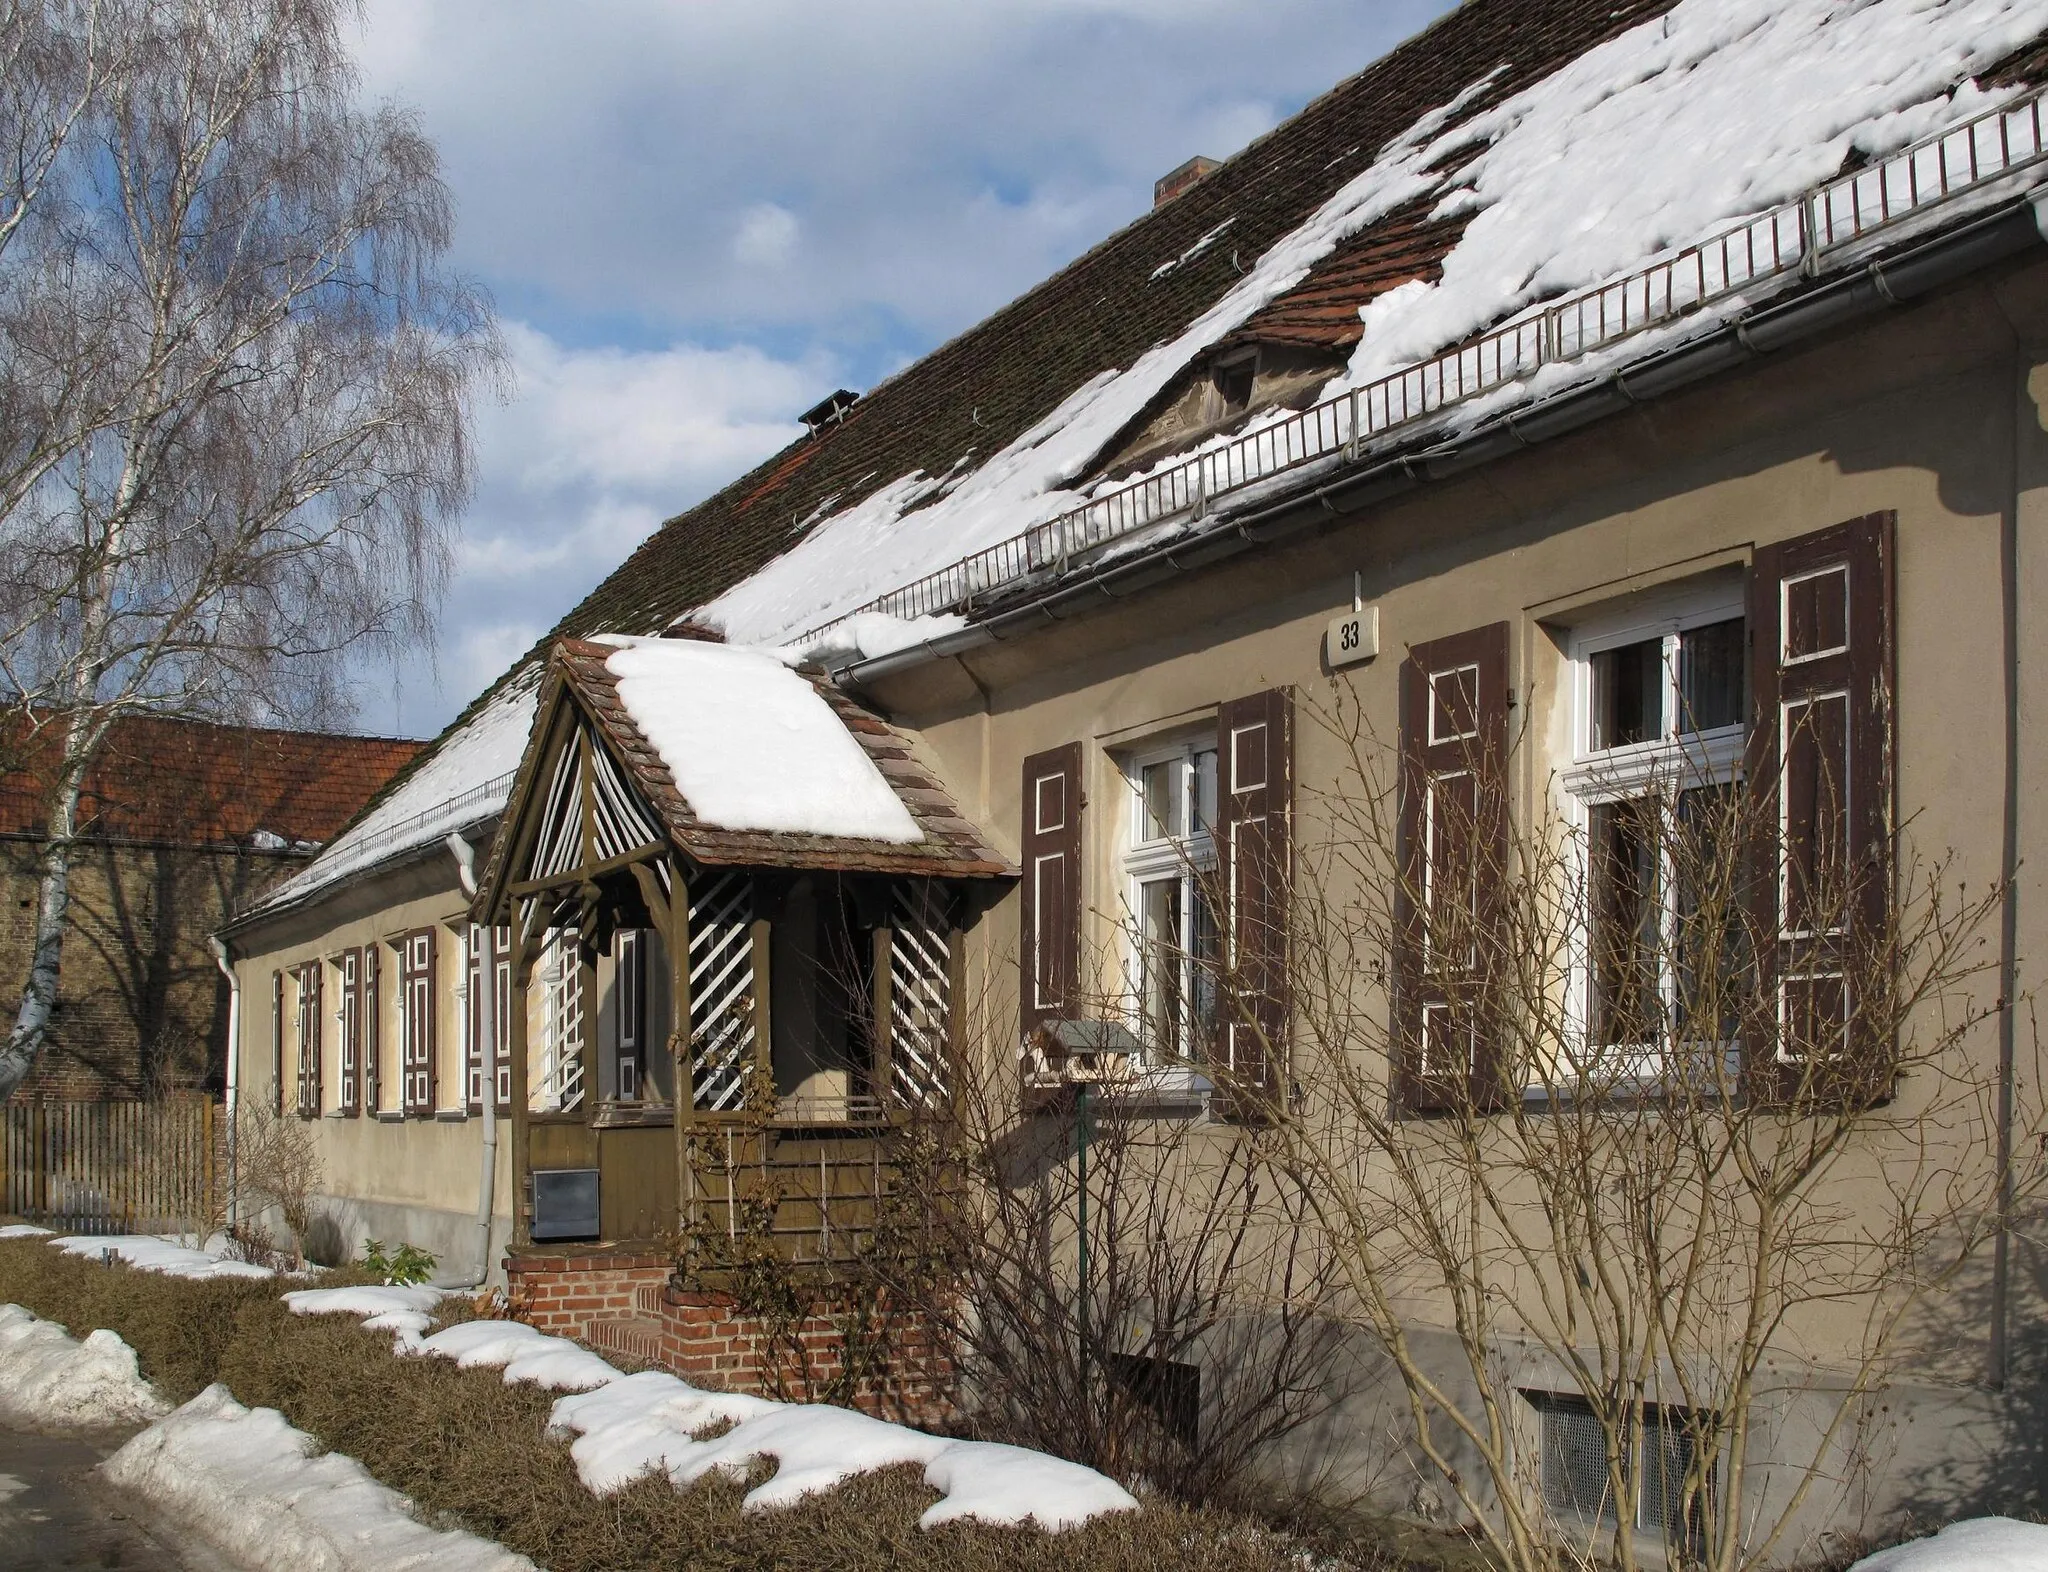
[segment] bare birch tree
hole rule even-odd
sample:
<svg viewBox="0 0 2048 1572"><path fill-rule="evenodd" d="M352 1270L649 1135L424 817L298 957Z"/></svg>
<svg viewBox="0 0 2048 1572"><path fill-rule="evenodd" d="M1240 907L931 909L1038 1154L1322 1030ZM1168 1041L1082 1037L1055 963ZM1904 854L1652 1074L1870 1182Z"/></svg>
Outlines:
<svg viewBox="0 0 2048 1572"><path fill-rule="evenodd" d="M1327 790L1305 795L1290 946L1296 1091L1268 1108L1340 1268L1352 1315L1377 1334L1410 1412L1410 1439L1437 1489L1507 1567L1533 1572L1596 1561L1641 1566L1643 1532L1666 1562L1733 1572L1786 1559L1809 1507L1838 1508L1860 1432L1910 1355L1923 1370L1956 1355L1956 1339L1938 1329L1943 1297L2042 1183L2040 1085L2032 1057L2018 1068L2016 1162L2001 1161L1999 1069L1987 1026L1999 1010L1990 940L2003 889L1964 886L1948 857L1902 862L1874 925L1859 869L1821 862L1801 892L1816 931L1853 934L1830 955L1853 1010L1804 1016L1759 979L1757 955L1777 934L1757 917L1750 881L1776 872L1767 799L1736 782L1698 791L1683 769L1633 801L1636 853L1617 863L1557 811L1513 834L1505 860L1469 870L1474 898L1430 901L1425 870L1401 854L1394 759L1342 693L1317 719L1343 766ZM1462 1003L1474 1031L1411 1043L1401 1036L1390 961L1403 947L1446 972L1439 993ZM1561 1507L1540 1411L1562 1400L1589 1444ZM1476 842L1475 825L1434 824L1438 841Z"/></svg>
<svg viewBox="0 0 2048 1572"><path fill-rule="evenodd" d="M82 784L111 725L140 709L224 719L295 721L336 712L344 660L363 647L422 637L446 576L451 526L471 487L468 400L503 364L487 298L444 266L453 213L432 146L404 110L360 105L341 29L353 8L334 0L0 0L0 418L0 685L46 768L48 785L32 966L0 1067L0 1100L25 1079L46 1039L57 990Z"/></svg>

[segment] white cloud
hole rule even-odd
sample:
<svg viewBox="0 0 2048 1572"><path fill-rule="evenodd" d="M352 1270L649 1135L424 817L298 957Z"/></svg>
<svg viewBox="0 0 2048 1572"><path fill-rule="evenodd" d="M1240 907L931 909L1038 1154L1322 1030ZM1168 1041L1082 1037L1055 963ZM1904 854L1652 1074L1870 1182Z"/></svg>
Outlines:
<svg viewBox="0 0 2048 1572"><path fill-rule="evenodd" d="M752 0L746 5L677 4L675 0L368 0L358 54L367 90L417 106L460 204L455 260L498 294L521 384L514 403L479 411L479 485L444 618L440 676L425 651L396 676L366 682L365 724L437 728L667 517L691 505L788 441L798 413L838 384L864 387L1011 298L1146 209L1154 179L1195 153L1225 156L1446 9L1452 0L1400 0L1338 8L1322 0L936 0Z"/></svg>
<svg viewBox="0 0 2048 1572"><path fill-rule="evenodd" d="M797 217L786 209L774 203L762 203L749 208L743 215L733 246L733 256L741 263L778 268L788 261L796 245L800 226Z"/></svg>

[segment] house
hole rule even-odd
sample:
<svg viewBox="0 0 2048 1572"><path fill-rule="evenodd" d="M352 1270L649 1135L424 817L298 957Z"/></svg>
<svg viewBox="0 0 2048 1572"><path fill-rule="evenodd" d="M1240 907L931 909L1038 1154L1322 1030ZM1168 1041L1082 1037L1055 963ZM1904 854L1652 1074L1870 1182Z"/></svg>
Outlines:
<svg viewBox="0 0 2048 1572"><path fill-rule="evenodd" d="M61 990L48 1045L17 1097L78 1100L152 1095L171 1088L220 1090L225 1074L228 982L207 945L209 936L231 913L307 862L419 749L409 740L233 726L137 715L116 723L87 777L80 812L84 841L73 863ZM0 857L4 859L7 922L0 943L0 973L17 997L30 967L44 797L41 737L17 723L0 780Z"/></svg>
<svg viewBox="0 0 2048 1572"><path fill-rule="evenodd" d="M244 997L244 1084L319 1118L337 1208L392 1232L477 1226L533 1319L738 1380L699 1349L746 1317L672 1275L678 1235L705 1218L737 1233L744 1173L818 1170L815 1207L747 1214L795 1247L830 1234L840 1176L880 1171L903 1110L943 1097L948 1054L1015 1066L1020 1105L1059 1055L1110 1041L1089 1000L1123 993L1148 1074L1227 1133L1294 1096L1309 1048L1286 968L1316 805L1343 793L1351 740L1372 739L1397 779L1398 917L1363 986L1388 1047L1373 1084L1396 1120L1516 1116L1532 1089L1429 936L1487 904L1513 834L1568 824L1606 888L1566 980L1572 1038L1670 1070L1654 1015L1697 983L1667 946L1693 896L1647 867L1668 794L1770 779L1779 859L1753 991L1773 1065L1852 1061L1865 1041L1844 961L1884 910L1805 927L1824 874L1855 867L1866 893L1934 853L1964 886L1999 891L1984 967L1955 982L1969 1028L1890 1108L1952 1080L2009 1088L2024 960L2048 937L2029 855L2043 748L2029 697L2048 650L2030 615L2048 474L2048 271L2037 185L2048 171L2048 12L1994 4L1744 5L1472 0L1011 305L856 401L837 396L784 453L661 529L446 734L388 799L229 931ZM1945 1301L1941 1350L1890 1379L1881 1456L1823 1438L1829 1501L1779 1500L1805 1537L1894 1515L1941 1476L1945 1499L2027 1500L2040 1467L2011 1434L2039 1380L2026 1358L2040 1293L2004 1214L1980 1291ZM1587 1400L1557 1359L1525 1360L1530 1489L1560 1513L1599 1513L1571 1474ZM1818 1316L1797 1354L1812 1379L1749 1446L1764 1468L1854 1362L1844 1320ZM1369 1484L1399 1401L1352 1394L1320 1433L1321 1461ZM1423 1296L1411 1310L1418 1359L1456 1366L1448 1319ZM1631 1472L1626 1515L1653 1539L1677 1531ZM1650 1398L1640 1427L1668 1438L1677 1406ZM964 1029L967 997L992 1003L998 1031ZM1844 1215L1879 1215L1884 1166ZM477 1168L503 1118L511 1152Z"/></svg>

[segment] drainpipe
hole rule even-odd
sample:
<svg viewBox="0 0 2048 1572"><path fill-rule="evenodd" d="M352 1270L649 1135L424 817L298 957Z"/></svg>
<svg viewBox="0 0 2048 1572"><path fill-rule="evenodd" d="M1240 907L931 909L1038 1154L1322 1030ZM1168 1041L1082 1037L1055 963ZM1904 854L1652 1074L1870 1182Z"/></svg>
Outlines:
<svg viewBox="0 0 2048 1572"><path fill-rule="evenodd" d="M476 1012L477 1037L484 1064L481 1104L484 1123L476 1225L478 1233L477 1264L474 1274L462 1281L441 1286L458 1289L479 1288L489 1274L491 1263L490 1236L494 1206L495 1164L498 1142L495 1085L496 998L494 958L487 949L471 1008ZM455 859L463 891L473 899L476 893L475 848L457 832L450 832L445 842Z"/></svg>
<svg viewBox="0 0 2048 1572"><path fill-rule="evenodd" d="M219 968L227 979L230 988L225 1087L225 1110L227 1125L228 1192L226 1217L230 1228L238 1221L238 1144L239 1022L239 981L231 963L225 943L218 936L208 935L208 944Z"/></svg>

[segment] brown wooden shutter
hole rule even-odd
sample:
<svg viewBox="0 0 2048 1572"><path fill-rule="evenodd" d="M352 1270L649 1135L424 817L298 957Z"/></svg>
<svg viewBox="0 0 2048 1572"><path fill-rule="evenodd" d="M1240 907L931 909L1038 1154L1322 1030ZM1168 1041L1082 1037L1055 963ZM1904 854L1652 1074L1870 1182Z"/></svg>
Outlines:
<svg viewBox="0 0 2048 1572"><path fill-rule="evenodd" d="M420 1117L433 1113L436 1080L434 985L435 933L430 927L406 934L401 941L402 1031L404 1047L404 1101L407 1112Z"/></svg>
<svg viewBox="0 0 2048 1572"><path fill-rule="evenodd" d="M361 947L359 974L361 991L360 1015L364 1044L362 1063L363 1105L366 1112L373 1114L380 1110L382 1089L381 1076L381 1038L379 1008L379 946L374 943Z"/></svg>
<svg viewBox="0 0 2048 1572"><path fill-rule="evenodd" d="M298 1111L302 1117L316 1118L322 1110L322 962L314 961L303 964L298 970L298 1016L299 1040Z"/></svg>
<svg viewBox="0 0 2048 1572"><path fill-rule="evenodd" d="M1291 691L1283 687L1221 704L1218 713L1218 850L1223 898L1224 992L1218 1025L1217 1061L1241 1107L1283 1086L1286 1074L1288 903L1292 877L1291 826L1293 762Z"/></svg>
<svg viewBox="0 0 2048 1572"><path fill-rule="evenodd" d="M1418 1111L1497 1107L1507 1087L1500 1027L1491 1022L1491 978L1509 848L1506 792L1508 625L1504 622L1414 646L1401 671L1399 869L1395 895L1394 1014L1397 1090L1403 1106Z"/></svg>
<svg viewBox="0 0 2048 1572"><path fill-rule="evenodd" d="M1022 778L1022 886L1020 906L1020 973L1021 1027L1026 1036L1045 1021L1065 1017L1073 1008L1080 967L1082 748L1078 742L1026 758Z"/></svg>
<svg viewBox="0 0 2048 1572"><path fill-rule="evenodd" d="M357 1114L360 1090L361 1020L360 956L358 951L351 949L343 952L340 958L341 1020L338 1104L344 1114L351 1116Z"/></svg>
<svg viewBox="0 0 2048 1572"><path fill-rule="evenodd" d="M272 978L271 1003L271 1032L273 1083L273 1111L280 1117L285 1111L285 1098L283 1082L284 1050L284 974L282 970L274 970Z"/></svg>
<svg viewBox="0 0 2048 1572"><path fill-rule="evenodd" d="M1771 1012L1748 1033L1752 1083L1767 1091L1842 1089L1853 1095L1882 1095L1887 1088L1863 1078L1887 1076L1885 1045L1856 1025L1855 975L1875 964L1890 902L1894 717L1892 698L1894 514L1875 514L1757 550L1749 583L1753 711L1749 765L1759 824L1778 828L1758 866L1760 996Z"/></svg>

